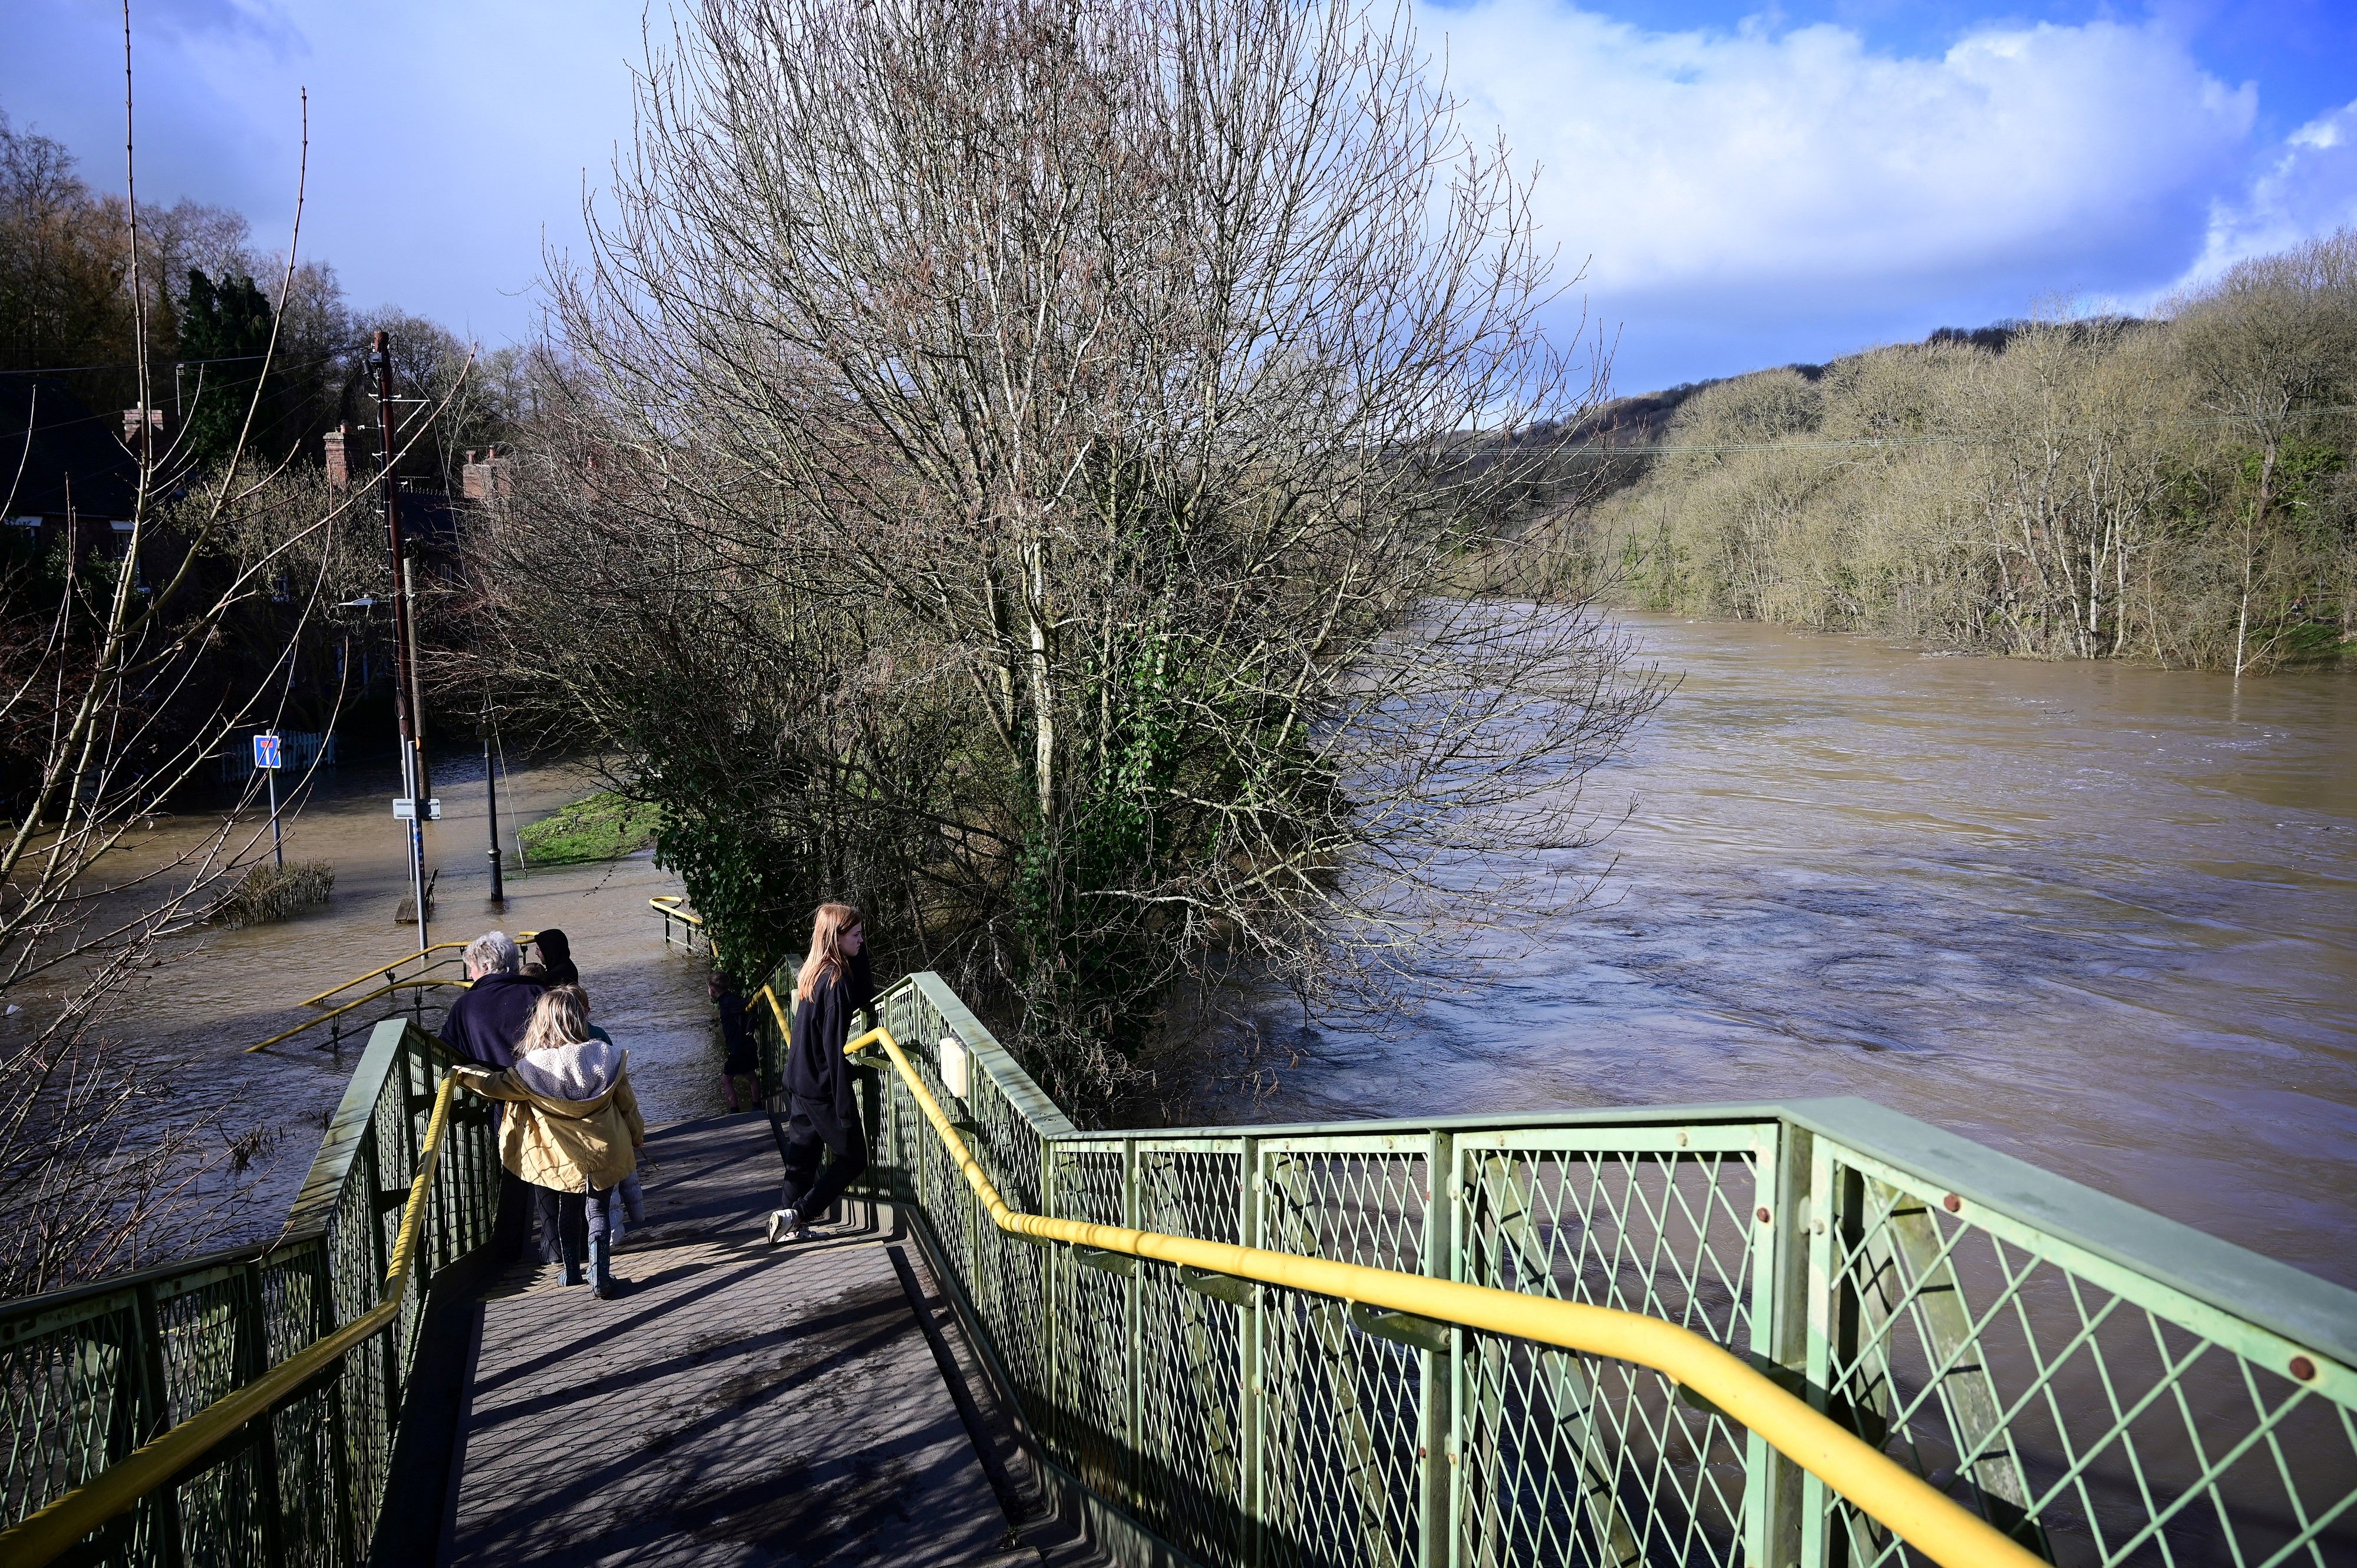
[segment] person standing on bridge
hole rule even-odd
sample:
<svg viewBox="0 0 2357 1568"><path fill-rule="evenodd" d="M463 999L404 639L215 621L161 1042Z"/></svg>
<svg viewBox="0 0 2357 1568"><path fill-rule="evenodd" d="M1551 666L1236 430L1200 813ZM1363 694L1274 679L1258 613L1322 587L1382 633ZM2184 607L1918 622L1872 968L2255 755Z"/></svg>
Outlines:
<svg viewBox="0 0 2357 1568"><path fill-rule="evenodd" d="M750 1106L759 1100L758 1082L759 1065L758 1048L752 1036L746 998L725 971L716 966L708 978L708 992L717 1013L722 1037L724 1087L730 1113L739 1110L740 1099Z"/></svg>
<svg viewBox="0 0 2357 1568"><path fill-rule="evenodd" d="M469 942L461 955L468 989L451 1005L440 1036L457 1053L491 1069L504 1069L511 1063L540 997L548 982L522 974L522 954L515 941L502 931L491 930Z"/></svg>
<svg viewBox="0 0 2357 1568"><path fill-rule="evenodd" d="M503 1167L538 1189L544 1222L554 1234L565 1284L581 1283L585 1251L593 1291L600 1299L611 1299L626 1283L612 1276L607 1204L611 1192L634 1172L646 1130L627 1073L627 1052L589 1031L587 997L578 986L554 986L538 1001L516 1061L501 1072L457 1067L452 1075L473 1092L506 1102L500 1150Z"/></svg>
<svg viewBox="0 0 2357 1568"><path fill-rule="evenodd" d="M570 951L569 938L560 929L551 928L535 932L530 956L522 970L525 976L548 986L580 983L580 975Z"/></svg>
<svg viewBox="0 0 2357 1568"><path fill-rule="evenodd" d="M860 915L849 905L829 901L818 907L805 961L798 974L785 1079L791 1117L781 1124L778 1111L770 1113L785 1164L780 1208L770 1216L768 1238L772 1245L808 1237L808 1221L823 1214L867 1165L866 1150L852 1090L852 1070L844 1055L856 1015L875 1000ZM822 1153L833 1155L820 1172Z"/></svg>
<svg viewBox="0 0 2357 1568"><path fill-rule="evenodd" d="M449 1009L440 1033L443 1040L460 1055L492 1069L506 1069L513 1060L546 983L521 974L522 955L514 940L496 929L476 938L463 950L462 962L468 987ZM493 1259L503 1263L522 1255L532 1219L527 1185L510 1175L502 1176L491 1244ZM542 1238L542 1245L552 1257L556 1240L551 1234Z"/></svg>

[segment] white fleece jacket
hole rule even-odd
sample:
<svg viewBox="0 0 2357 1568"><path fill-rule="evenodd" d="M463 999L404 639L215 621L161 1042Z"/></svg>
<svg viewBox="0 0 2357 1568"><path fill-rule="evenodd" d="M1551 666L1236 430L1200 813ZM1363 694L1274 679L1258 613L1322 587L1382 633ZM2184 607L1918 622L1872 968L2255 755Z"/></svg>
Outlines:
<svg viewBox="0 0 2357 1568"><path fill-rule="evenodd" d="M517 1078L533 1091L552 1099L578 1101L593 1100L608 1090L618 1077L623 1058L622 1049L608 1040L592 1039L538 1049L519 1056L512 1066Z"/></svg>

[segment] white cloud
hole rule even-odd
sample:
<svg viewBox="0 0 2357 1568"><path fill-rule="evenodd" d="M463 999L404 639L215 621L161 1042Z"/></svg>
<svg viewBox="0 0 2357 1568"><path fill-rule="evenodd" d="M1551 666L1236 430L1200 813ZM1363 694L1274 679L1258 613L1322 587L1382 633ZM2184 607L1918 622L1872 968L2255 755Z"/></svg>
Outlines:
<svg viewBox="0 0 2357 1568"><path fill-rule="evenodd" d="M1593 254L1588 287L1610 298L1721 294L1768 285L1789 305L1796 294L1823 302L1861 288L1894 301L1933 285L2006 274L2044 277L2043 288L2147 286L2175 274L2193 253L2211 197L2244 167L2256 102L2253 87L2230 88L2205 71L2166 23L1976 27L1937 59L1877 54L1852 30L1825 24L1781 32L1754 22L1730 32L1653 32L1544 0L1491 0L1464 12L1426 11L1420 21L1431 43L1445 31L1452 84L1468 98L1467 128L1500 124L1519 157L1542 163L1539 212L1568 260Z"/></svg>
<svg viewBox="0 0 2357 1568"><path fill-rule="evenodd" d="M2213 280L2239 261L2283 251L2307 238L2357 224L2357 101L2302 125L2267 161L2237 199L2214 204L2201 253L2175 287L2195 286Z"/></svg>

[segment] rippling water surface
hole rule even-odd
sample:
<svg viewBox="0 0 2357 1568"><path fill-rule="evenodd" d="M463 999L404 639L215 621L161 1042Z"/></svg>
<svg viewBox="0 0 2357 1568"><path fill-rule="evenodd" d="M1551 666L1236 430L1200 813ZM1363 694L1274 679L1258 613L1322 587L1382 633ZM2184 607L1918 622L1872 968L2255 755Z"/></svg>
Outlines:
<svg viewBox="0 0 2357 1568"><path fill-rule="evenodd" d="M1609 814L1631 811L1598 858L1611 863L1596 907L1547 936L1475 999L1435 1002L1407 1044L1336 1036L1254 1114L1286 1119L1863 1095L2345 1283L2357 1283L2357 679L2322 673L2234 682L2210 674L1922 655L1856 638L1806 636L1767 627L1627 617L1647 656L1681 682L1625 759L1590 777L1588 802Z"/></svg>

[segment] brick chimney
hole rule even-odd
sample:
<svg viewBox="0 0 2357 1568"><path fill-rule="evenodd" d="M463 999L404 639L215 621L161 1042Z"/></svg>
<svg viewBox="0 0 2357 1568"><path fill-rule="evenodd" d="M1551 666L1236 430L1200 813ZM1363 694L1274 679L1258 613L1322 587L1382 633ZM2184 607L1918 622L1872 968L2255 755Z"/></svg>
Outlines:
<svg viewBox="0 0 2357 1568"><path fill-rule="evenodd" d="M323 435L324 465L327 481L331 489L342 490L350 488L351 481L351 459L359 455L352 426L347 423Z"/></svg>
<svg viewBox="0 0 2357 1568"><path fill-rule="evenodd" d="M159 449L165 445L167 426L167 412L160 408L134 407L123 411L123 439L126 447L135 453L141 449L141 429L144 424L150 433L156 447Z"/></svg>
<svg viewBox="0 0 2357 1568"><path fill-rule="evenodd" d="M480 503L509 493L512 485L512 459L501 454L496 446L481 453L479 461L476 450L468 449L462 471L462 499L470 502Z"/></svg>

